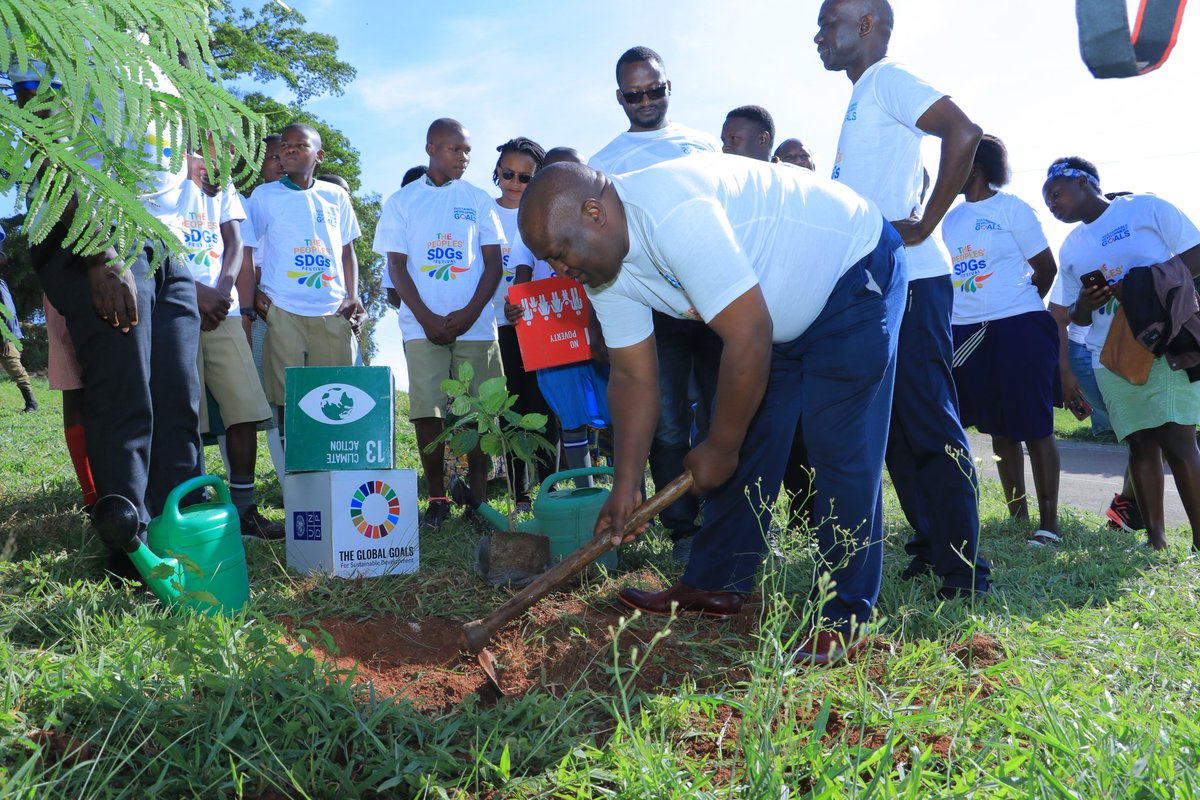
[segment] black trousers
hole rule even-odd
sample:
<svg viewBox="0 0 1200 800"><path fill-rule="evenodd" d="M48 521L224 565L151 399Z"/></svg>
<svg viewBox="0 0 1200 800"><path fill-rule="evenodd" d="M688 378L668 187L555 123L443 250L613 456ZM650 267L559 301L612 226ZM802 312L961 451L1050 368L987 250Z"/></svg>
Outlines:
<svg viewBox="0 0 1200 800"><path fill-rule="evenodd" d="M199 385L196 366L199 335L199 319L194 282L185 265L174 257L167 258L153 271L150 266L164 246L159 242L146 241L131 268L137 285L138 324L125 333L99 317L94 310L83 259L60 248L54 234L30 253L47 297L65 318L80 365L85 393L84 413L87 447L98 495L118 494L127 498L137 507L143 526L160 513L168 493L180 483L199 474L201 449L198 428Z"/></svg>

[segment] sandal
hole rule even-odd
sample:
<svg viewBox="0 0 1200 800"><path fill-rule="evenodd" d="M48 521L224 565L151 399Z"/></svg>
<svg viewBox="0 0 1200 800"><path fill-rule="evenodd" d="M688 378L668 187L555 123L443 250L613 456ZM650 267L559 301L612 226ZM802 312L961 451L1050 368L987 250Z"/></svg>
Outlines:
<svg viewBox="0 0 1200 800"><path fill-rule="evenodd" d="M1062 542L1062 537L1050 531L1044 530L1039 530L1033 534L1032 538L1026 543L1032 546L1042 547Z"/></svg>

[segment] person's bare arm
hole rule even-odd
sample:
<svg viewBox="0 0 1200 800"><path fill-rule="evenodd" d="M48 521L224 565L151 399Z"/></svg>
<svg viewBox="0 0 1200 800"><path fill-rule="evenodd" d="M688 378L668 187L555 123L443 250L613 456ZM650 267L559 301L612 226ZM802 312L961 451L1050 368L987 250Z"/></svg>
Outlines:
<svg viewBox="0 0 1200 800"><path fill-rule="evenodd" d="M707 438L687 454L683 463L694 475L694 492L702 492L724 484L734 473L749 424L760 404L769 378L772 348L773 324L760 287L756 285L735 300L710 321L709 326L722 338L723 346L713 413Z"/></svg>
<svg viewBox="0 0 1200 800"><path fill-rule="evenodd" d="M1191 248L1180 255L1181 259L1187 267L1194 278L1200 277L1200 245Z"/></svg>
<svg viewBox="0 0 1200 800"><path fill-rule="evenodd" d="M1052 287L1058 271L1057 264L1051 251L1049 247L1028 260L1034 271L1032 282L1037 289L1039 296L1045 299Z"/></svg>
<svg viewBox="0 0 1200 800"><path fill-rule="evenodd" d="M937 227L966 182L982 132L948 96L943 96L923 113L916 123L922 131L941 139L940 157L937 177L922 216L893 221L893 225L900 234L906 246L918 244L930 236Z"/></svg>
<svg viewBox="0 0 1200 800"><path fill-rule="evenodd" d="M1083 399L1083 393L1077 378L1074 374L1070 364L1068 331L1069 317L1069 310L1064 306L1051 302L1048 307L1051 314L1058 326L1059 342L1059 364L1062 398L1065 405L1076 399Z"/></svg>
<svg viewBox="0 0 1200 800"><path fill-rule="evenodd" d="M357 258L352 242L347 242L342 249L342 268L344 281L346 289L346 296L341 303L336 313L344 317L348 320L355 331L359 329L366 317L366 311L359 298L358 285L358 265Z"/></svg>
<svg viewBox="0 0 1200 800"><path fill-rule="evenodd" d="M652 334L641 342L628 347L616 348L609 351L611 368L608 392L608 401L613 429L616 467L612 491L600 512L594 529L597 534L608 527L612 530L614 544L631 540L641 533L641 529L622 539L620 533L629 517L641 502L642 479L659 414L659 399L658 364L655 340Z"/></svg>

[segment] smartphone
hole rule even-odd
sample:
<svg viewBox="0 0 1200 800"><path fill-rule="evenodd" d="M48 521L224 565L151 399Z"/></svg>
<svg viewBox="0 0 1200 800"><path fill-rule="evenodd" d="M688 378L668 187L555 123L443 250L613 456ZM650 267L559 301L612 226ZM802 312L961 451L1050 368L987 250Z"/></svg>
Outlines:
<svg viewBox="0 0 1200 800"><path fill-rule="evenodd" d="M1093 413L1093 409L1087 401L1083 397L1078 397L1066 403L1066 408L1078 419L1082 421L1086 419Z"/></svg>
<svg viewBox="0 0 1200 800"><path fill-rule="evenodd" d="M1098 288L1107 286L1107 280L1102 270L1098 269L1085 274L1081 276L1081 282L1084 288Z"/></svg>

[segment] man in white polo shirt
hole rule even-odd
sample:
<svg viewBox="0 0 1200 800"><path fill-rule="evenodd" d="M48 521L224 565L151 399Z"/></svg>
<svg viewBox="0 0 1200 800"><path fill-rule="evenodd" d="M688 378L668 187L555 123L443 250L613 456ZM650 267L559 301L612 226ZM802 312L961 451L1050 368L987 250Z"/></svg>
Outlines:
<svg viewBox="0 0 1200 800"><path fill-rule="evenodd" d="M692 154L721 152L721 143L709 134L667 120L671 88L661 56L650 48L638 46L625 51L616 64L616 98L631 125L591 158L587 165L608 175L619 175ZM716 373L720 355L720 339L702 325L655 312L654 319L660 371L661 414L648 461L655 484L663 486L683 471L682 461L691 444L693 398L700 402L698 425L702 432L706 425L707 407L715 390ZM691 535L695 532L699 506L695 497L680 498L659 516L663 525L670 531L677 560L686 561ZM689 397L689 387L694 376L699 398Z"/></svg>
<svg viewBox="0 0 1200 800"><path fill-rule="evenodd" d="M612 368L609 391L617 458L613 491L600 513L596 528L620 530L640 500L641 479L658 416L659 368L651 311L704 323L723 340L710 434L683 459L698 492L707 492L704 518L682 580L664 592L621 591L622 602L650 613L692 612L725 617L739 612L767 547L764 536L797 424L802 424L815 472L819 548L834 582L822 619L800 650L802 660L822 665L841 658L860 643L878 594L882 568L882 472L894 373L896 341L906 284L906 267L900 239L871 202L809 171L716 154L665 162L629 175L610 177L582 165L560 164L538 172L523 199L518 225L524 242L559 273L584 282L604 331Z"/></svg>

